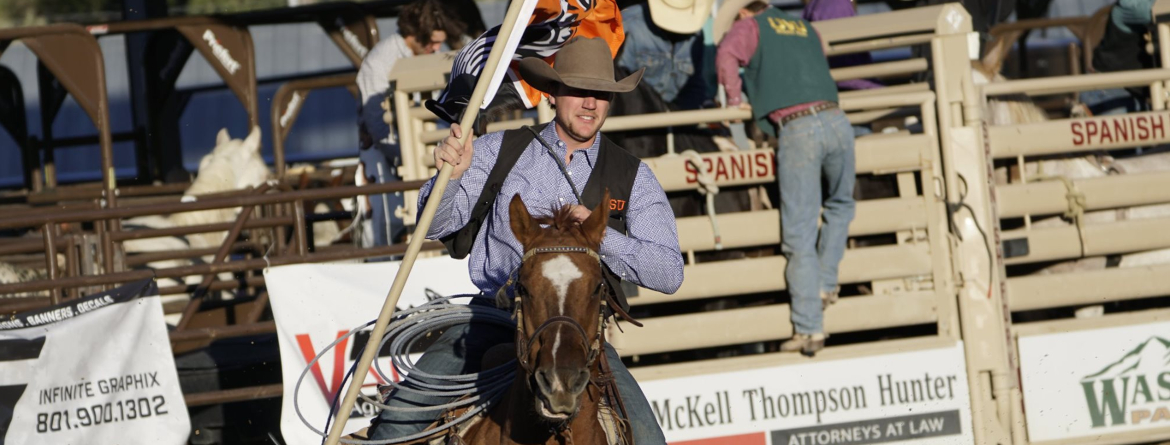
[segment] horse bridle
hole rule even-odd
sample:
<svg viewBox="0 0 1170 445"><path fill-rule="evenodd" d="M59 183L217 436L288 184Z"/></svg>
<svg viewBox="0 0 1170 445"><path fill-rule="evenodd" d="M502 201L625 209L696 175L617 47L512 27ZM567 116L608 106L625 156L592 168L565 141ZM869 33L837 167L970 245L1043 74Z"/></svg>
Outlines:
<svg viewBox="0 0 1170 445"><path fill-rule="evenodd" d="M598 331L591 345L585 345L588 336L581 324L573 318L561 315L550 317L535 329L531 337L525 336L521 303L521 296L527 293L518 276L514 283L515 292L514 303L514 315L517 325L516 344L518 361L529 375L533 374L532 366L528 359L533 340L539 337L543 331L557 324L567 324L574 328L580 335L582 345L587 347L589 354L587 365L591 365L600 353L605 323L605 309L608 305L607 300L601 295L605 290L605 282L603 278L591 297L597 297L600 301L599 320ZM550 253L573 254L587 254L600 264L600 256L590 248L575 246L551 246L530 249L523 255L521 263L538 254Z"/></svg>

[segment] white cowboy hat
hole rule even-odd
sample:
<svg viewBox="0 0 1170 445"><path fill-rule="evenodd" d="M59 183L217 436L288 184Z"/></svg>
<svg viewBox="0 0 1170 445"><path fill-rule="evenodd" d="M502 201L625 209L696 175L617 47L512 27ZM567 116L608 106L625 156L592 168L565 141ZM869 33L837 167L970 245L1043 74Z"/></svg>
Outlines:
<svg viewBox="0 0 1170 445"><path fill-rule="evenodd" d="M693 34L699 31L709 15L713 0L648 0L650 15L653 23L664 30L680 34Z"/></svg>
<svg viewBox="0 0 1170 445"><path fill-rule="evenodd" d="M724 0L718 9L716 13L713 25L712 34L713 41L717 44L721 41L722 37L729 31L732 25L737 19L739 10L758 0Z"/></svg>

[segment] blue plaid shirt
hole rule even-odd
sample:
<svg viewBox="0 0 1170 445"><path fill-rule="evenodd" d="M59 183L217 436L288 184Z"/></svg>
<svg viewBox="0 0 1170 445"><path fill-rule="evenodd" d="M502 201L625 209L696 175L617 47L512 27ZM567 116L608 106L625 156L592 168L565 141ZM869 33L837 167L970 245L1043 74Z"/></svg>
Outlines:
<svg viewBox="0 0 1170 445"><path fill-rule="evenodd" d="M491 296L507 281L509 274L519 267L524 250L510 229L509 202L518 192L532 213L538 215L566 204L577 204L575 197L556 161L538 141L533 140L526 148L502 186L491 213L480 230L470 253L469 269L471 281L482 291ZM674 293L683 282L683 264L674 216L661 186L647 165L640 163L626 211L628 236L608 227L599 253L604 263L625 280L664 293ZM462 177L449 183L427 236L431 239L437 239L455 232L468 222L472 209L484 187L502 145L503 131L485 135L474 142L474 152L471 166ZM567 166L577 190L583 191L599 154L600 140L598 136L590 148L577 151ZM540 133L563 160L567 147L555 130L555 125L549 125ZM419 209L424 207L431 193L435 177L420 188Z"/></svg>

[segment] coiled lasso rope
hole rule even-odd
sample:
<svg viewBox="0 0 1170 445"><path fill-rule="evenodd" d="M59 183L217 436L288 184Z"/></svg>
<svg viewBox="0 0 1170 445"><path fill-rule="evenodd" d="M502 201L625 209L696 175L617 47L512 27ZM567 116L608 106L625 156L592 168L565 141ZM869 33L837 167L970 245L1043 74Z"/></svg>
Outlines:
<svg viewBox="0 0 1170 445"><path fill-rule="evenodd" d="M456 375L442 375L430 374L415 368L407 353L429 333L467 323L474 319L476 323L485 323L513 330L517 327L510 313L491 306L452 303L451 300L469 296L456 296L436 299L420 306L396 313L378 347L382 349L389 341L392 364L405 375L402 382L396 382L383 372L377 360L373 363L378 376L397 390L423 395L454 398L453 402L427 407L391 407L374 400L364 399L369 403L384 410L399 412L436 411L471 406L464 414L437 427L406 436L380 440L341 439L341 443L377 445L402 443L416 440L456 426L488 409L501 398L514 380L516 369L516 359L493 368L476 373ZM338 344L375 322L371 321L353 329L327 346L311 360L298 378L294 392L294 409L305 427L324 438L327 432L316 429L304 416L299 405L300 388L306 376L319 360ZM340 387L344 389L356 366L351 366Z"/></svg>

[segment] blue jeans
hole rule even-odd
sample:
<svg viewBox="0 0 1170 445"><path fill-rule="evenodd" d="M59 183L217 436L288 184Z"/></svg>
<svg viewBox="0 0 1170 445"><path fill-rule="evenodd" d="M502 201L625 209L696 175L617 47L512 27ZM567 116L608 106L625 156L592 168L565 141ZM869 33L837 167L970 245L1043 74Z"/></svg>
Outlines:
<svg viewBox="0 0 1170 445"><path fill-rule="evenodd" d="M369 200L371 207L371 226L373 234L373 247L394 244L402 235L405 231L405 225L402 219L396 215L396 209L404 206L404 197L402 192L395 192L386 194L370 195ZM365 166L366 170L365 175L373 178L375 183L381 184L402 181L398 175L396 166L398 162L397 147L380 144L376 144L371 148L359 151L359 157Z"/></svg>
<svg viewBox="0 0 1170 445"><path fill-rule="evenodd" d="M514 341L514 331L479 323L471 323L450 328L436 340L416 363L416 368L430 374L443 375L463 374L477 372L481 367L482 354L493 346ZM642 391L620 359L613 347L606 343L605 350L620 393L627 409L636 445L654 445L665 444L665 438L649 404ZM376 440L402 437L419 432L435 421L442 413L438 411L428 412L393 412L385 410L371 423L370 438ZM389 406L406 407L430 406L451 402L449 397L427 396L404 391L394 391L385 402Z"/></svg>
<svg viewBox="0 0 1170 445"><path fill-rule="evenodd" d="M787 260L785 277L791 298L792 321L798 334L823 333L823 318L820 291L834 291L838 284L838 266L844 254L849 224L853 218L855 206L853 195L855 179L855 162L853 129L842 110L834 108L789 121L779 129L779 146L776 158L779 187L782 236L781 249ZM818 221L823 213L824 222L818 232Z"/></svg>

